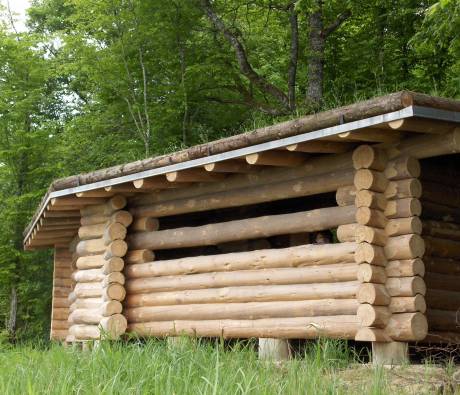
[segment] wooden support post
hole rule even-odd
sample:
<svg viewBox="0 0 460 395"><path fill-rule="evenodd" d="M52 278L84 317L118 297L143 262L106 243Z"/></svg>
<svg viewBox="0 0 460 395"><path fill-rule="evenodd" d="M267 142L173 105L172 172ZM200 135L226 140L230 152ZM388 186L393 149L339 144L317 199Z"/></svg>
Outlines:
<svg viewBox="0 0 460 395"><path fill-rule="evenodd" d="M397 342L393 341L389 342L380 342L372 342L372 363L379 366L386 365L401 365L405 364L409 362L408 346L408 342Z"/></svg>
<svg viewBox="0 0 460 395"><path fill-rule="evenodd" d="M290 352L289 343L287 339L270 338L258 338L258 351L259 359L263 360L274 361L279 361L286 360L290 359L291 354Z"/></svg>

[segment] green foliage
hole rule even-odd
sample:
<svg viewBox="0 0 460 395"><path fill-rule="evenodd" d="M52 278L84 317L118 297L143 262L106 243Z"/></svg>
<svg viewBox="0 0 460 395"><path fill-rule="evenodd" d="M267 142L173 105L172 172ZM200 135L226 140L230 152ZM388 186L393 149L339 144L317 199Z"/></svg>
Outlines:
<svg viewBox="0 0 460 395"><path fill-rule="evenodd" d="M9 334L16 339L46 335L50 306L51 264L49 252L22 252L22 232L51 179L172 151L282 120L260 111L274 104L272 98L252 83L241 73L234 50L204 15L199 1L123 0L34 0L29 11L29 32L16 34L4 17L0 27L0 225L0 331L7 327L12 291L16 290L18 297L17 331ZM460 96L460 6L458 0L374 0L322 1L324 27L331 26L344 11L351 11L351 16L328 37L322 60L324 64L324 109L404 88L454 97ZM291 34L287 0L216 0L211 2L220 18L242 44L253 70L283 92L287 92ZM316 0L298 0L295 5L299 28L299 54L296 85L297 110L290 117L309 112L307 95L310 16L321 9Z"/></svg>

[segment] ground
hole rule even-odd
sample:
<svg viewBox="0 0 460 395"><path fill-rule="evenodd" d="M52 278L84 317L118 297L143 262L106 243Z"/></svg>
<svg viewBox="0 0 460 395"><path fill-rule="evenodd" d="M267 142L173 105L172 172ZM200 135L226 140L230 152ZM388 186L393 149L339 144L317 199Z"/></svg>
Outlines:
<svg viewBox="0 0 460 395"><path fill-rule="evenodd" d="M173 344L160 340L141 341L132 339L130 342L112 344L104 342L92 350L83 351L75 347L65 348L59 345L9 346L0 347L0 394L9 394L175 394L361 394L460 394L460 367L454 365L447 360L434 364L427 363L400 367L375 367L361 362L354 350L346 342L332 341L312 342L291 361L276 363L258 360L253 342L231 344L220 342L187 340Z"/></svg>

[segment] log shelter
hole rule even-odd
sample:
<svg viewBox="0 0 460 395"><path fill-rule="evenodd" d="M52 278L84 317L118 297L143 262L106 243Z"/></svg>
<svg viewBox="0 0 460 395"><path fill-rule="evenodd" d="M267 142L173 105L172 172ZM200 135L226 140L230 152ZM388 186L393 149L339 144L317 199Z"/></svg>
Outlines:
<svg viewBox="0 0 460 395"><path fill-rule="evenodd" d="M121 337L125 332L144 337L180 336L275 339L311 339L322 337L372 342L375 360L395 363L407 356L408 342L458 343L460 339L460 101L404 91L280 123L173 153L53 181L25 232L24 249L55 248L51 328L51 339L69 342Z"/></svg>

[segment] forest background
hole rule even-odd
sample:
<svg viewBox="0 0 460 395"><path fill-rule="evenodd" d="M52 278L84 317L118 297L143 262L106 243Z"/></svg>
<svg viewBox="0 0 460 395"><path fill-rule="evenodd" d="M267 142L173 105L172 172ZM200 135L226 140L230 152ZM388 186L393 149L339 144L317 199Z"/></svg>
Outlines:
<svg viewBox="0 0 460 395"><path fill-rule="evenodd" d="M51 181L56 178L165 153L283 120L403 89L456 98L460 97L460 0L377 0L79 0L33 0L28 10L27 29L19 32L9 6L0 10L0 342L14 342L48 337L51 304L52 260L51 251L23 252L22 232Z"/></svg>

